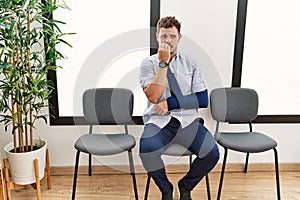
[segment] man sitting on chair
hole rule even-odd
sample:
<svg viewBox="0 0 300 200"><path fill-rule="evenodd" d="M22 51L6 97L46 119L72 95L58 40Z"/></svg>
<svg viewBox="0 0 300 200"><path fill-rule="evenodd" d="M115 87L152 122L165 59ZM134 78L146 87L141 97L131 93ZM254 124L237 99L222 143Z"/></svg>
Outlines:
<svg viewBox="0 0 300 200"><path fill-rule="evenodd" d="M144 113L143 118L145 126L140 142L140 157L145 168L161 191L163 200L173 200L173 187L167 177L163 161L161 156L165 148L172 142L177 143L187 148L197 156L193 162L188 172L178 183L180 194L180 200L187 200L191 199L191 191L201 180L205 176L211 171L216 164L219 158L219 151L216 143L210 132L199 122L198 113L198 108L206 108L208 105L208 94L205 82L198 65L188 56L178 51L177 48L182 36L180 32L181 25L175 17L166 17L158 20L156 37L159 44L158 53L143 60L140 69L140 83L148 99L147 107Z"/></svg>

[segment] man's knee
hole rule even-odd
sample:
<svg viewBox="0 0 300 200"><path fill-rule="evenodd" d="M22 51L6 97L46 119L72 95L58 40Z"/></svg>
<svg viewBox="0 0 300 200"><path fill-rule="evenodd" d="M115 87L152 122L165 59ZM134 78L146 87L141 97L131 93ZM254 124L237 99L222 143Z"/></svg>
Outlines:
<svg viewBox="0 0 300 200"><path fill-rule="evenodd" d="M151 152L151 147L148 143L147 145L147 142L142 143L142 140L140 143L139 154L140 152L140 156L141 154Z"/></svg>
<svg viewBox="0 0 300 200"><path fill-rule="evenodd" d="M162 146L159 141L153 141L149 140L145 141L146 140L141 140L140 145L139 153L141 154L145 153L149 153L159 151L161 151L162 147Z"/></svg>

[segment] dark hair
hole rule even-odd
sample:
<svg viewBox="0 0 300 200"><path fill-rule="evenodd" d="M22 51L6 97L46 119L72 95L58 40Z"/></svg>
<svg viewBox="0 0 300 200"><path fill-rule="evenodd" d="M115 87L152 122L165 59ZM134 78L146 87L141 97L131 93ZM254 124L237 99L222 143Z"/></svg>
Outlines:
<svg viewBox="0 0 300 200"><path fill-rule="evenodd" d="M161 28L170 28L174 26L175 26L178 31L178 33L180 33L181 25L175 17L167 16L168 17L161 18L157 23L157 31L159 32Z"/></svg>

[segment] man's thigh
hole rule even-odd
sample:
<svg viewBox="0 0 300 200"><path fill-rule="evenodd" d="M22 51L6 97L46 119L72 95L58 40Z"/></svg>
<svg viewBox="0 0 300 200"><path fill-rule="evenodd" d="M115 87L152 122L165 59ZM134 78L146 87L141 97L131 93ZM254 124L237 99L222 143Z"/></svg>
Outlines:
<svg viewBox="0 0 300 200"><path fill-rule="evenodd" d="M147 149L146 151L152 150L150 151L156 151L158 150L163 151L166 146L171 142L174 137L174 133L168 129L166 128L161 129L157 126L153 124L147 124L146 126L145 124L144 130L141 137L140 142L140 149Z"/></svg>
<svg viewBox="0 0 300 200"><path fill-rule="evenodd" d="M202 125L202 124L197 120L191 124L183 129L179 130L174 140L174 142L175 142L187 148L200 158L204 158L213 148L216 144L215 140L212 135L207 128Z"/></svg>

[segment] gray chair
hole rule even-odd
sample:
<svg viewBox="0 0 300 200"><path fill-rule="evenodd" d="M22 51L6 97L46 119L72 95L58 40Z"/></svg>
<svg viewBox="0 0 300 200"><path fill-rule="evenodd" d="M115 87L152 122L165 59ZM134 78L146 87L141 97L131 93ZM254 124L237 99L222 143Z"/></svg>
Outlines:
<svg viewBox="0 0 300 200"><path fill-rule="evenodd" d="M276 149L277 143L274 139L262 133L252 131L252 126L251 122L257 117L258 105L258 96L255 90L244 88L219 88L213 90L210 95L211 111L213 119L217 121L215 134L214 136L219 145L220 145L225 149L218 191L217 200L221 198L222 185L223 181L226 163L228 149L240 152L246 153L246 160L244 168L244 172L247 173L249 153L258 153L267 151L273 149L275 157L276 184L277 186L277 198L280 200L280 184L279 179L278 158L278 154ZM249 123L249 130L238 132L219 132L219 122L227 122L232 124L237 123Z"/></svg>
<svg viewBox="0 0 300 200"><path fill-rule="evenodd" d="M164 150L163 155L174 156L189 156L189 163L191 166L192 160L192 155L194 155L193 152L190 151L181 145L174 143L170 145ZM151 177L148 172L148 175L146 185L144 200L146 200L148 199L148 195L150 186L150 183ZM209 182L209 178L207 174L206 177L206 184L207 194L208 200L211 200L210 187ZM203 124L204 122L202 118L200 118L200 122Z"/></svg>
<svg viewBox="0 0 300 200"><path fill-rule="evenodd" d="M74 175L73 186L72 199L75 199L77 180L78 168L80 152L89 154L89 174L91 177L92 171L91 165L92 163L92 155L105 156L122 153L127 151L128 153L130 168L130 173L132 177L135 195L135 199L138 200L138 196L132 152L132 149L136 146L135 138L128 133L127 124L132 121L131 117L133 110L133 94L129 89L115 88L99 88L95 89L90 89L84 92L83 99L83 111L85 120L90 124L89 133L83 135L78 138L74 145L75 149L77 150ZM93 125L112 124L124 125L124 132L120 133L110 134L97 133L93 134Z"/></svg>

